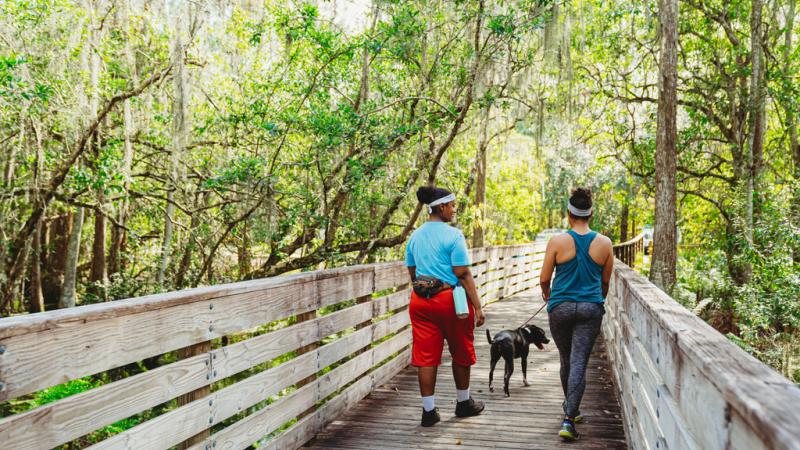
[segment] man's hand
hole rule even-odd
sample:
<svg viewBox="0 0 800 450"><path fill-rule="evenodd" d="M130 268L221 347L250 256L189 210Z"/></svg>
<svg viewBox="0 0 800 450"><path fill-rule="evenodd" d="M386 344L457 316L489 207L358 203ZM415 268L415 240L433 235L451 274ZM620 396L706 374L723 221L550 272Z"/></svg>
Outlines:
<svg viewBox="0 0 800 450"><path fill-rule="evenodd" d="M485 317L483 312L481 308L478 308L474 309L474 314L476 321L476 327L481 327L485 322Z"/></svg>

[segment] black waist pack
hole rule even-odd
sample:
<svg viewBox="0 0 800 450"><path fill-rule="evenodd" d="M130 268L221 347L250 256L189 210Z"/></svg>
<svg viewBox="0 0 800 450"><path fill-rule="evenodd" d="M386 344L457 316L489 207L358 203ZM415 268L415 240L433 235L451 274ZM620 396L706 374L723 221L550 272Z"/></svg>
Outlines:
<svg viewBox="0 0 800 450"><path fill-rule="evenodd" d="M414 292L419 296L428 299L445 289L450 288L449 285L434 277L423 275L418 275L412 284Z"/></svg>

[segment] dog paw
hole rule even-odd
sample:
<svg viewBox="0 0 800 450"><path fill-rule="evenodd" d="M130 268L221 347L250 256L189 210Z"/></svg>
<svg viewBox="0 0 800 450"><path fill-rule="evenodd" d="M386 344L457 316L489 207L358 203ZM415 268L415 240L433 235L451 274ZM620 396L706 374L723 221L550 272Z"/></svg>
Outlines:
<svg viewBox="0 0 800 450"><path fill-rule="evenodd" d="M525 387L529 387L531 385L526 381L523 382L523 383Z"/></svg>
<svg viewBox="0 0 800 450"><path fill-rule="evenodd" d="M494 388L490 386L489 389L490 392L494 392Z"/></svg>

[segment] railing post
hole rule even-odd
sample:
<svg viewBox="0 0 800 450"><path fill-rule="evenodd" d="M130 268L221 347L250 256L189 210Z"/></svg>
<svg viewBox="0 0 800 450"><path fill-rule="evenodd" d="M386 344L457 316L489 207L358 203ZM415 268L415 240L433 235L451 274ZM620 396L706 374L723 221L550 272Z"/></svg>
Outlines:
<svg viewBox="0 0 800 450"><path fill-rule="evenodd" d="M196 400L209 396L211 389L210 381L213 377L213 365L212 361L207 361L209 384L195 390L182 395L178 397L178 407L188 404ZM211 341L205 341L197 344L185 347L178 350L178 359L183 359L211 352ZM206 428L205 430L179 444L178 449L183 450L187 449L196 444L202 442L210 436L210 428ZM213 419L209 415L209 426Z"/></svg>
<svg viewBox="0 0 800 450"><path fill-rule="evenodd" d="M297 323L313 320L317 318L317 310L313 310L305 313L297 314ZM316 341L301 347L297 351L298 356L315 350L320 346L320 342ZM307 385L317 380L317 372L296 383L298 389L303 386ZM303 418L315 412L316 408L316 404L297 416L298 420Z"/></svg>

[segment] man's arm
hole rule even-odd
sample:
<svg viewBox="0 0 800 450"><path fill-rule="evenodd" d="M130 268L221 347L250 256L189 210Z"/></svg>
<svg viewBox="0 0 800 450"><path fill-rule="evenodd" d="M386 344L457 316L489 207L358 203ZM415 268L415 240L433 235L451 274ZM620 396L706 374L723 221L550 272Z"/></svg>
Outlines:
<svg viewBox="0 0 800 450"><path fill-rule="evenodd" d="M549 300L551 288L551 278L554 270L556 258L556 246L553 239L548 241L546 248L545 255L540 273L540 286L543 300L546 302Z"/></svg>
<svg viewBox="0 0 800 450"><path fill-rule="evenodd" d="M415 281L416 277L416 267L414 266L411 266L407 267L411 281L411 282Z"/></svg>
<svg viewBox="0 0 800 450"><path fill-rule="evenodd" d="M453 266L452 268L454 273L459 280L461 285L465 290L470 301L473 305L477 323L476 324L477 327L482 326L485 320L480 300L474 280L474 279L469 266Z"/></svg>

